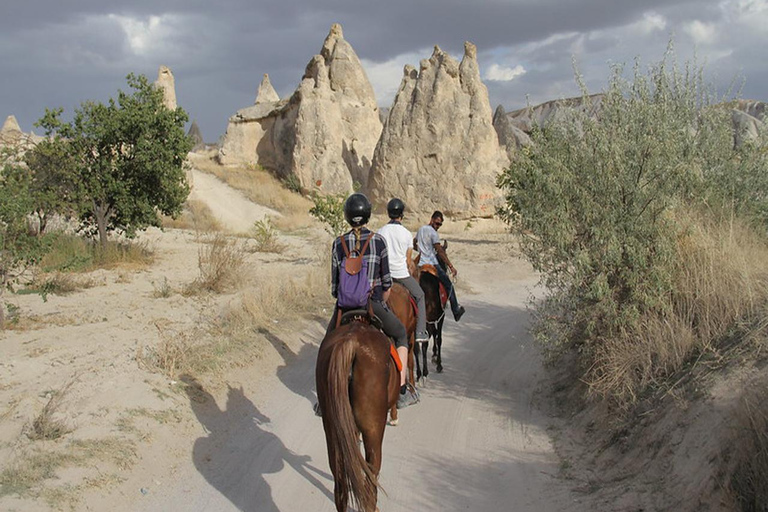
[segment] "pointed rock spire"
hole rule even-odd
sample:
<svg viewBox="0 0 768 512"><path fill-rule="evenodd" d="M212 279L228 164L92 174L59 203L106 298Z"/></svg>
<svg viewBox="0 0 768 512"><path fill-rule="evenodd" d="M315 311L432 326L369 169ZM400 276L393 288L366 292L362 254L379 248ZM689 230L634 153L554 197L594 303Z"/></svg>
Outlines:
<svg viewBox="0 0 768 512"><path fill-rule="evenodd" d="M167 66L161 65L159 68L157 81L154 84L163 90L164 105L171 110L175 110L177 106L175 87L175 80L171 70Z"/></svg>
<svg viewBox="0 0 768 512"><path fill-rule="evenodd" d="M21 132L21 129L19 125L17 120L14 115L9 115L6 119L0 131L4 133L17 132Z"/></svg>
<svg viewBox="0 0 768 512"><path fill-rule="evenodd" d="M500 199L499 190L495 187L496 176L508 163L508 158L500 146L493 125L487 89L481 80L476 58L477 52L475 45L466 42L464 57L460 63L436 45L430 58L421 61L419 71L406 65L403 78L374 154L369 185L372 202L383 206L390 197L401 197L411 211L422 213L438 209L457 217L492 216Z"/></svg>
<svg viewBox="0 0 768 512"><path fill-rule="evenodd" d="M269 77L267 73L265 73L259 86L256 99L255 104L271 103L275 103L280 101L279 96L273 87L270 81Z"/></svg>

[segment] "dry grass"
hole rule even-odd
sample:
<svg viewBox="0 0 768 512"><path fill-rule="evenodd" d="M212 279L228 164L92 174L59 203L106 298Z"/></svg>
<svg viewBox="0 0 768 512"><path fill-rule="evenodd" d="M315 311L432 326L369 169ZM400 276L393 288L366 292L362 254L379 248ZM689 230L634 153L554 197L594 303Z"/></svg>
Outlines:
<svg viewBox="0 0 768 512"><path fill-rule="evenodd" d="M166 276L161 283L153 283L153 292L152 296L155 298L169 298L173 294L173 290Z"/></svg>
<svg viewBox="0 0 768 512"><path fill-rule="evenodd" d="M101 268L111 269L116 268L135 270L143 269L152 264L154 259L153 252L145 242L109 240L105 249L94 242L75 235L63 234L56 237L52 244L50 249L42 259L38 267L45 272L86 272Z"/></svg>
<svg viewBox="0 0 768 512"><path fill-rule="evenodd" d="M41 412L34 420L26 432L27 437L33 440L55 440L72 431L67 424L61 419L56 417L60 410L67 394L76 380L76 377L68 382L58 390L53 393Z"/></svg>
<svg viewBox="0 0 768 512"><path fill-rule="evenodd" d="M220 232L208 238L203 240L198 252L199 275L196 280L185 287L182 293L188 296L203 292L221 293L235 288L242 282L246 253L243 245L237 241L231 240Z"/></svg>
<svg viewBox="0 0 768 512"><path fill-rule="evenodd" d="M174 219L170 217L162 217L162 224L164 228L187 229L203 232L207 232L222 231L222 226L209 207L201 201L193 199L188 199L185 204L184 210L178 218Z"/></svg>
<svg viewBox="0 0 768 512"><path fill-rule="evenodd" d="M120 438L113 437L100 439L74 440L49 450L38 448L29 449L17 456L0 475L0 496L12 495L37 497L45 494L42 484L47 480L55 478L58 471L67 467L89 467L94 460L111 462L121 469L125 470L131 467L136 458L135 446L131 441Z"/></svg>
<svg viewBox="0 0 768 512"><path fill-rule="evenodd" d="M703 216L690 215L678 219L685 228L679 240L676 261L676 278L666 314L646 314L634 329L598 345L586 378L591 393L610 398L624 409L631 406L643 390L660 383L677 372L696 354L718 351L718 346L734 331L748 330L763 312L768 298L768 245L762 235L743 224L727 219L716 221Z"/></svg>
<svg viewBox="0 0 768 512"><path fill-rule="evenodd" d="M732 498L738 505L738 510L749 511L768 511L768 378L762 377L746 386L746 390L735 411L734 418L735 428L730 445L724 456L731 468L726 469L727 481L726 486Z"/></svg>
<svg viewBox="0 0 768 512"><path fill-rule="evenodd" d="M246 364L261 354L264 347L269 346L260 331L274 328L276 323L291 322L305 317L309 313L317 312L323 307L330 307L328 288L328 261L321 260L316 264L302 268L301 273L290 278L283 275L267 275L258 280L253 290L243 294L239 301L228 307L203 327L193 330L172 330L157 325L161 340L156 346L140 347L136 357L138 362L148 370L160 372L175 379L184 374L195 375L216 374L236 365Z"/></svg>
<svg viewBox="0 0 768 512"><path fill-rule="evenodd" d="M195 158L192 163L194 168L214 175L232 187L240 191L247 197L254 202L274 209L285 215L294 215L294 222L299 224L299 213L303 220L300 227L306 227L312 225L312 220L308 213L313 203L307 198L290 190L269 172L259 167L226 167L219 164L212 158Z"/></svg>

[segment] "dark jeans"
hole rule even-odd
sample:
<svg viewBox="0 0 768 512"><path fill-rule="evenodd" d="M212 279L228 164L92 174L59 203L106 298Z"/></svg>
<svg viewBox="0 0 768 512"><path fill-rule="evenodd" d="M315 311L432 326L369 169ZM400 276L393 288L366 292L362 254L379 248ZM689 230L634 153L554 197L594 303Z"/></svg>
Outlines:
<svg viewBox="0 0 768 512"><path fill-rule="evenodd" d="M379 319L382 323L382 330L389 337L394 339L396 347L407 347L408 345L406 329L394 313L383 303L372 299L371 303L373 312ZM327 330L326 334L332 331L336 326L338 311L338 307L335 307L329 324Z"/></svg>
<svg viewBox="0 0 768 512"><path fill-rule="evenodd" d="M440 265L436 265L435 268L437 269L438 277L443 284L446 289L450 302L452 312L455 316L459 308L458 301L455 292L455 288L448 274L444 271Z"/></svg>

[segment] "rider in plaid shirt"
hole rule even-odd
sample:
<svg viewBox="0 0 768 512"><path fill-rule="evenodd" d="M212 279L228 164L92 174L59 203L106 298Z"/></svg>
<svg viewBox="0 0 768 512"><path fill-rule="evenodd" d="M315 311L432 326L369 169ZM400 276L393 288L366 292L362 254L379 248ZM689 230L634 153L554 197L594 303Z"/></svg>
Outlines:
<svg viewBox="0 0 768 512"><path fill-rule="evenodd" d="M393 283L390 273L387 247L384 238L364 227L370 219L371 205L365 194L355 193L345 200L344 211L346 219L353 229L343 235L350 254L361 251L366 241L371 238L363 258L363 265L367 266L367 275L372 292L370 302L372 311L382 323L382 329L385 334L393 339L402 363L400 396L397 405L399 409L418 402L418 397L405 386L405 373L407 366L408 341L406 329L395 314L390 310L386 303ZM334 298L338 298L339 276L342 261L345 256L340 237L334 241L332 252L331 277L331 292ZM335 306L327 332L332 331L336 325L339 306Z"/></svg>

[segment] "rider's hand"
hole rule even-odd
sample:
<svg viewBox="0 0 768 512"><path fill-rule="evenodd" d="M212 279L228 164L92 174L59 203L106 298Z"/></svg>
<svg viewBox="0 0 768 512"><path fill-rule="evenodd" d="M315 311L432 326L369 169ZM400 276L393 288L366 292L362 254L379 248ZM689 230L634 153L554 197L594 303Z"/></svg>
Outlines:
<svg viewBox="0 0 768 512"><path fill-rule="evenodd" d="M456 269L452 264L449 268L450 271L453 277L456 278L458 274L458 273Z"/></svg>

